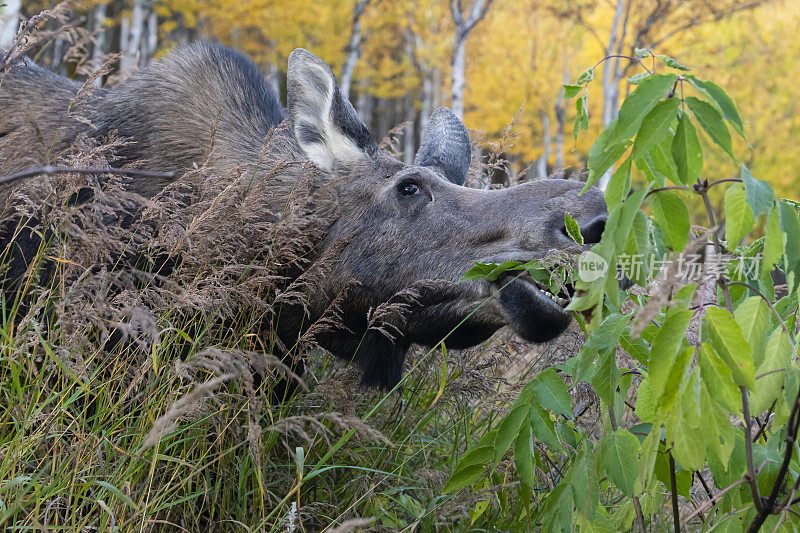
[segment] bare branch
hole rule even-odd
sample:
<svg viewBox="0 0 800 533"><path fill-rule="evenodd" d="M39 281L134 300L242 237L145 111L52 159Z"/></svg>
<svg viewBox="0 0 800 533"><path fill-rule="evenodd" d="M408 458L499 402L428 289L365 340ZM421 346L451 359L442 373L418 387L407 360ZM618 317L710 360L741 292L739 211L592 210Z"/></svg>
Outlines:
<svg viewBox="0 0 800 533"><path fill-rule="evenodd" d="M50 175L61 173L94 174L102 174L125 175L133 177L156 178L166 178L171 179L175 177L175 172L162 172L117 168L86 168L74 167L52 166L43 166L22 171L12 174L0 177L0 184L6 183L21 179L43 174Z"/></svg>

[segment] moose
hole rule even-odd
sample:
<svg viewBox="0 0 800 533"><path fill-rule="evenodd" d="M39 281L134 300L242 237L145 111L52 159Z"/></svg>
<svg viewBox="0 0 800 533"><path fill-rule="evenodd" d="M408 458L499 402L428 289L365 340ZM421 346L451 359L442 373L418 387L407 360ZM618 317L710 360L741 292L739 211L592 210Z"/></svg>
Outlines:
<svg viewBox="0 0 800 533"><path fill-rule="evenodd" d="M607 216L603 194L595 187L580 195L580 182L561 179L541 179L494 191L463 186L471 161L471 145L465 125L448 108L436 108L423 135L413 165L405 165L380 148L348 100L343 97L331 67L307 50L296 48L288 58L286 111L255 64L246 56L230 48L204 41L181 47L111 89L97 89L92 99L74 104L80 85L22 58L5 73L0 88L0 176L50 162L46 159L68 146L80 134L100 139L113 133L128 141L116 153L120 163L144 162L147 168L185 174L203 160L221 176L234 168L247 168L257 186L266 188L277 212L285 205L302 173L315 172L315 188L326 188L328 207L334 214L313 254L319 258L335 249L336 257L318 290L311 294L307 308L282 317L277 332L289 343L320 316L349 282L353 288L340 303L342 326L320 334L319 344L336 356L355 362L362 371L362 385L390 389L401 380L406 353L412 343L431 346L443 341L455 349L475 346L505 325L528 341L543 342L556 338L566 329L572 317L565 309L569 294L555 294L528 276L504 276L496 280L459 281L474 261L493 262L539 260L553 251L573 253L581 251L565 230L565 212L577 221L587 244L599 242ZM392 322L392 334L369 325L373 310L411 288L424 287ZM153 197L170 184L169 178L134 178L126 186L142 196ZM264 153L264 135L278 127L285 139ZM73 103L85 120L63 121ZM32 242L13 253L33 253L40 243ZM214 145L210 155L206 148L213 133ZM299 165L278 165L287 160L303 162Z"/></svg>

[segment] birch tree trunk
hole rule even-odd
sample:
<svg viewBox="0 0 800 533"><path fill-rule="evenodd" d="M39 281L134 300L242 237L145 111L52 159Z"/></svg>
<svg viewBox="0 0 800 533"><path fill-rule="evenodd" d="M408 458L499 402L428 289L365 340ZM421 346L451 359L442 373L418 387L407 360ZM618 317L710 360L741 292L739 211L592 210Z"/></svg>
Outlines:
<svg viewBox="0 0 800 533"><path fill-rule="evenodd" d="M564 169L564 140L566 115L564 105L563 90L560 91L555 104L554 109L556 120L555 157L555 169L560 170ZM562 77L563 83L569 83L569 67L566 53L563 58L563 66Z"/></svg>
<svg viewBox="0 0 800 533"><path fill-rule="evenodd" d="M617 58L604 61L602 71L602 89L603 93L602 120L604 129L608 124L616 118L618 111L618 80L616 77L619 68L615 66L620 59ZM624 0L617 0L614 17L610 31L608 45L605 50L605 55L609 56L613 55L618 44L618 40L620 21L623 15L625 4ZM613 172L613 168L609 168L603 175L598 182L598 186L601 190L605 190Z"/></svg>
<svg viewBox="0 0 800 533"><path fill-rule="evenodd" d="M140 47L144 26L145 10L143 4L143 0L134 0L132 13L130 19L123 17L121 25L120 48L125 51L120 60L120 68L123 72L135 68L138 64L138 60L140 53Z"/></svg>
<svg viewBox="0 0 800 533"><path fill-rule="evenodd" d="M6 49L10 48L14 41L18 28L19 18L19 14L21 7L21 0L4 0L2 3L6 5L0 9L0 49Z"/></svg>
<svg viewBox="0 0 800 533"><path fill-rule="evenodd" d="M419 117L419 131L424 132L427 127L433 108L433 91L431 75L432 75L429 69L425 69L422 74L423 78L422 88L423 94L423 98L422 105Z"/></svg>
<svg viewBox="0 0 800 533"><path fill-rule="evenodd" d="M339 82L340 89L342 94L345 99L349 98L350 87L353 73L357 61L360 56L361 38L361 18L365 11L370 0L357 0L354 6L351 29L351 34L347 50L348 54L342 69L341 78Z"/></svg>
<svg viewBox="0 0 800 533"><path fill-rule="evenodd" d="M106 18L106 4L103 3L96 6L93 11L92 18L93 19L92 26L94 41L94 45L92 51L92 60L98 62L104 54L104 51L106 39L106 29L104 25L104 22Z"/></svg>
<svg viewBox="0 0 800 533"><path fill-rule="evenodd" d="M465 77L465 65L466 41L471 31L480 20L484 18L494 0L474 0L469 16L465 19L462 10L461 0L450 0L450 9L455 28L454 41L451 59L451 84L452 110L459 118L463 118L463 105L464 89L466 84Z"/></svg>
<svg viewBox="0 0 800 533"><path fill-rule="evenodd" d="M414 121L415 117L414 113L415 109L412 97L410 93L407 93L404 99L404 121L408 123L404 135L403 160L404 164L409 165L413 164L415 155L414 145L415 147L415 134Z"/></svg>
<svg viewBox="0 0 800 533"><path fill-rule="evenodd" d="M139 62L141 68L142 67L147 66L153 59L157 50L158 42L158 17L153 7L151 6L147 17L146 26L147 29L145 39L144 54L143 52Z"/></svg>
<svg viewBox="0 0 800 533"><path fill-rule="evenodd" d="M373 96L368 93L368 84L367 80L359 80L358 85L358 98L356 104L356 108L360 118L368 127L371 124L374 104Z"/></svg>
<svg viewBox="0 0 800 533"><path fill-rule="evenodd" d="M267 79L275 95L280 99L281 94L280 89L280 72L279 68L275 65L270 63L266 65Z"/></svg>
<svg viewBox="0 0 800 533"><path fill-rule="evenodd" d="M544 110L540 110L540 116L543 132L543 152L537 162L537 174L540 179L547 178L548 174L547 169L547 162L550 156L551 141L550 132L550 123L548 113Z"/></svg>

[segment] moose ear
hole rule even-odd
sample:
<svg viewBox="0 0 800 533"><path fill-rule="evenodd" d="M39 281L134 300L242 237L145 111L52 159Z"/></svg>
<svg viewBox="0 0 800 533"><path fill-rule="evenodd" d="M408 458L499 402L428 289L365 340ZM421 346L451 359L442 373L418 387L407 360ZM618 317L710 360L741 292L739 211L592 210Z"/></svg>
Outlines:
<svg viewBox="0 0 800 533"><path fill-rule="evenodd" d="M450 181L458 185L464 184L471 160L471 146L467 129L459 118L449 109L445 107L439 107L432 114L428 125L422 135L421 144L415 159L414 165L429 167L440 172Z"/></svg>
<svg viewBox="0 0 800 533"><path fill-rule="evenodd" d="M342 97L336 78L329 66L315 55L299 47L290 54L287 75L288 113L293 125L295 136L301 148L312 163L326 171L333 171L337 164L349 164L374 155L378 146L348 100Z"/></svg>

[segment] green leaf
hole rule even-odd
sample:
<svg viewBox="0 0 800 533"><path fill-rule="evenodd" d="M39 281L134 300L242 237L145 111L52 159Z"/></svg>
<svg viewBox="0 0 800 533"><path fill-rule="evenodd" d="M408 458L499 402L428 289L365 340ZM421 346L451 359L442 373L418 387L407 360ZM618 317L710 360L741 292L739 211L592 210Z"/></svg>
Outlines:
<svg viewBox="0 0 800 533"><path fill-rule="evenodd" d="M617 387L618 387L621 375L620 371L616 364L615 351L607 351L600 354L597 364L597 370L592 377L590 383L598 396L606 405L613 405Z"/></svg>
<svg viewBox="0 0 800 533"><path fill-rule="evenodd" d="M647 188L636 191L626 198L622 204L611 210L606 225L610 229L614 228L612 234L614 247L617 252L623 251L627 242L632 226L635 215L637 213L649 189Z"/></svg>
<svg viewBox="0 0 800 533"><path fill-rule="evenodd" d="M689 96L685 98L685 102L706 133L711 137L713 141L721 147L735 160L735 157L732 151L732 147L730 134L721 114L712 105L697 98Z"/></svg>
<svg viewBox="0 0 800 533"><path fill-rule="evenodd" d="M754 363L757 368L760 365L763 358L763 349L771 323L771 311L768 306L760 296L752 296L743 301L734 311L734 318L741 328L744 338L749 344L754 352Z"/></svg>
<svg viewBox="0 0 800 533"><path fill-rule="evenodd" d="M685 113L681 113L678 124L671 148L671 153L676 164L678 183L688 185L694 182L699 176L703 166L703 152L695 129L688 117Z"/></svg>
<svg viewBox="0 0 800 533"><path fill-rule="evenodd" d="M749 170L743 164L741 167L741 175L747 195L747 202L752 210L754 216L759 216L760 214L769 213L772 209L776 200L775 194L770 184L762 180L756 180Z"/></svg>
<svg viewBox="0 0 800 533"><path fill-rule="evenodd" d="M728 466L731 454L734 450L737 434L730 422L730 416L725 407L715 400L703 377L703 383L701 389L701 408L705 424L708 428L711 438L707 438L707 449L717 457L725 468Z"/></svg>
<svg viewBox="0 0 800 533"><path fill-rule="evenodd" d="M745 187L739 183L735 183L733 186L729 187L725 194L724 200L725 210L725 219L726 223L725 234L728 249L732 251L736 249L744 237L752 230L755 220L752 212L747 204Z"/></svg>
<svg viewBox="0 0 800 533"><path fill-rule="evenodd" d="M577 79L576 84L580 85L584 85L589 82L592 81L594 73L594 68L589 68L581 74Z"/></svg>
<svg viewBox="0 0 800 533"><path fill-rule="evenodd" d="M579 225L569 213L565 212L565 226L569 237L579 245L583 245L584 241L583 237L581 233Z"/></svg>
<svg viewBox="0 0 800 533"><path fill-rule="evenodd" d="M514 458L520 480L531 486L535 486L534 452L533 441L530 426L526 420L521 427L518 435L515 441Z"/></svg>
<svg viewBox="0 0 800 533"><path fill-rule="evenodd" d="M620 256L620 266L622 267L624 275L633 282L644 287L647 283L647 278L649 271L649 266L647 258L652 257L652 246L650 238L650 229L648 217L640 210L637 210L634 217L631 227L628 242L625 249L627 256L627 264L623 264L623 258ZM638 356L632 353L634 357Z"/></svg>
<svg viewBox="0 0 800 533"><path fill-rule="evenodd" d="M644 118L636 136L631 155L631 158L637 159L643 155L660 142L666 137L669 131L670 124L675 119L680 102L678 98L670 98L656 104L652 109Z"/></svg>
<svg viewBox="0 0 800 533"><path fill-rule="evenodd" d="M756 371L756 376L763 376L756 380L755 392L750 397L751 413L755 416L769 408L773 401L780 397L785 377L784 371L789 366L795 351L791 341L780 325L771 334Z"/></svg>
<svg viewBox="0 0 800 533"><path fill-rule="evenodd" d="M742 404L740 391L733 378L731 369L717 353L710 344L704 342L701 346L699 361L702 379L713 398L727 409L729 414L734 414L742 410Z"/></svg>
<svg viewBox="0 0 800 533"><path fill-rule="evenodd" d="M635 405L635 412L639 419L643 422L651 423L654 422L655 412L655 406L652 394L649 377L642 381L637 391L637 397Z"/></svg>
<svg viewBox="0 0 800 533"><path fill-rule="evenodd" d="M783 255L783 241L784 235L780 227L778 209L773 209L768 216L765 232L765 236L760 273L762 277L769 276L771 271Z"/></svg>
<svg viewBox="0 0 800 533"><path fill-rule="evenodd" d="M651 427L649 432L641 443L641 457L638 464L638 483L637 492L641 490L646 490L650 484L654 473L655 463L657 459L661 433L661 426ZM636 433L632 427L632 433Z"/></svg>
<svg viewBox="0 0 800 533"><path fill-rule="evenodd" d="M627 79L627 82L633 85L637 85L647 78L652 74L646 71L634 75Z"/></svg>
<svg viewBox="0 0 800 533"><path fill-rule="evenodd" d="M588 116L588 94L585 93L575 101L576 111L576 116L573 123L573 135L574 139L577 139L579 132L583 130L587 130L589 121Z"/></svg>
<svg viewBox="0 0 800 533"><path fill-rule="evenodd" d="M535 435L536 439L544 443L554 451L558 451L563 448L556 434L554 425L548 413L538 405L534 404L529 408L529 420L530 426Z"/></svg>
<svg viewBox="0 0 800 533"><path fill-rule="evenodd" d="M639 440L632 434L625 430L619 430L601 440L601 455L603 467L609 479L628 497L632 497L635 491L638 474L636 466L639 458L640 446Z"/></svg>
<svg viewBox="0 0 800 533"><path fill-rule="evenodd" d="M576 508L579 513L591 520L594 516L598 504L599 492L594 456L589 454L585 450L581 450L575 460L574 466L570 469L569 482Z"/></svg>
<svg viewBox="0 0 800 533"><path fill-rule="evenodd" d="M778 208L779 224L780 228L785 234L783 238L784 252L784 261L785 271L791 292L797 288L798 278L800 275L800 218L798 218L798 214L792 206L785 201L779 201Z"/></svg>
<svg viewBox="0 0 800 533"><path fill-rule="evenodd" d="M495 438L493 457L494 464L498 463L514 441L519 433L521 427L528 415L529 405L525 404L515 408L505 416L497 427L497 432Z"/></svg>
<svg viewBox="0 0 800 533"><path fill-rule="evenodd" d="M733 101L722 88L710 81L702 81L691 75L685 75L686 79L702 93L710 97L720 109L727 121L732 124L734 128L741 137L744 138L743 122Z"/></svg>
<svg viewBox="0 0 800 533"><path fill-rule="evenodd" d="M650 195L650 204L656 223L664 234L670 247L675 251L681 251L687 245L690 226L689 212L686 205L680 197L670 191L660 191Z"/></svg>
<svg viewBox="0 0 800 533"><path fill-rule="evenodd" d="M606 188L604 195L608 209L611 210L625 199L630 191L631 187L631 168L632 160L629 156L612 175Z"/></svg>
<svg viewBox="0 0 800 533"><path fill-rule="evenodd" d="M680 63L674 59L668 56L661 54L657 54L655 57L660 60L666 65L670 67L679 70L686 71L693 70L689 67Z"/></svg>
<svg viewBox="0 0 800 533"><path fill-rule="evenodd" d="M703 331L709 331L714 349L725 361L732 371L732 376L737 385L743 386L750 390L755 389L755 371L751 348L744 338L741 329L730 312L722 308L710 307L706 312Z"/></svg>
<svg viewBox="0 0 800 533"><path fill-rule="evenodd" d="M485 445L473 449L467 452L458 464L455 470L443 489L443 493L455 492L477 481L484 473L486 469L486 463L492 459L493 453L493 446L489 445Z"/></svg>
<svg viewBox="0 0 800 533"><path fill-rule="evenodd" d="M668 92L678 78L673 74L665 75L657 74L641 81L634 91L625 99L620 108L617 120L613 128L613 132L608 139L607 146L613 146L634 136L639 129L643 120L648 114Z"/></svg>
<svg viewBox="0 0 800 533"><path fill-rule="evenodd" d="M625 330L630 319L630 315L623 315L614 313L606 317L602 322L599 328L592 333L580 349L578 356L578 362L575 377L575 382L586 381L595 373L596 368L595 359L599 354L614 351L619 338Z"/></svg>
<svg viewBox="0 0 800 533"><path fill-rule="evenodd" d="M671 148L674 141L674 134L670 128L663 139L649 150L649 154L652 161L654 170L676 184L682 184L678 176L677 166L671 151Z"/></svg>
<svg viewBox="0 0 800 533"><path fill-rule="evenodd" d="M574 97L583 89L583 85L571 84L562 84L564 91L564 98L569 99Z"/></svg>
<svg viewBox="0 0 800 533"><path fill-rule="evenodd" d="M549 368L536 377L533 387L534 393L540 404L546 408L570 418L572 417L572 403L566 385L554 368Z"/></svg>
<svg viewBox="0 0 800 533"><path fill-rule="evenodd" d="M581 192L585 192L588 188L599 180L602 176L626 151L632 143L627 140L611 146L606 149L606 146L598 143L602 143L604 134L610 130L606 129L598 138L590 148L587 165L589 169L589 174L586 184Z"/></svg>

